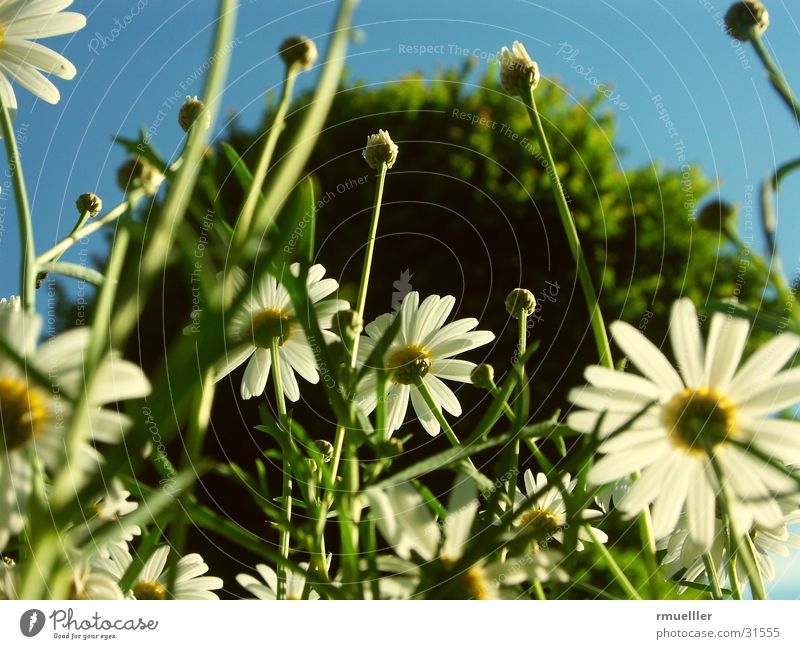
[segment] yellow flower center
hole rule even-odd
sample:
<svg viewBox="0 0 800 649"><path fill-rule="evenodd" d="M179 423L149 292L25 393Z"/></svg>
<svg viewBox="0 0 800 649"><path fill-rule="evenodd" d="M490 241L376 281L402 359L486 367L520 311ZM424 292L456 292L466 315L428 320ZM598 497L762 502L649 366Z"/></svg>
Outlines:
<svg viewBox="0 0 800 649"><path fill-rule="evenodd" d="M2 450L9 452L20 447L38 435L47 417L47 412L43 395L35 389L30 389L26 381L9 377L2 377L0 381L0 430L3 436L4 444Z"/></svg>
<svg viewBox="0 0 800 649"><path fill-rule="evenodd" d="M414 344L409 344L397 350L390 356L387 369L393 372L393 380L397 383L405 385L410 385L415 384L416 380L422 378L430 371L432 364L432 360L430 352L420 345Z"/></svg>
<svg viewBox="0 0 800 649"><path fill-rule="evenodd" d="M0 48L4 47L6 42L6 27L4 23L0 22Z"/></svg>
<svg viewBox="0 0 800 649"><path fill-rule="evenodd" d="M255 312L251 317L251 328L252 342L257 346L262 348L269 349L274 338L278 339L279 345L283 345L291 337L292 329L292 319L290 315L281 309L273 308L268 308Z"/></svg>
<svg viewBox="0 0 800 649"><path fill-rule="evenodd" d="M489 588L486 583L483 571L478 566L473 566L459 576L459 581L467 593L473 598L479 600L491 600Z"/></svg>
<svg viewBox="0 0 800 649"><path fill-rule="evenodd" d="M524 528L539 538L547 538L557 531L560 526L559 518L556 513L549 509L543 508L534 508L525 512L519 516L516 522L517 525Z"/></svg>
<svg viewBox="0 0 800 649"><path fill-rule="evenodd" d="M166 599L166 592L164 587L157 582L153 581L147 582L143 581L137 583L133 588L133 595L138 600L162 600Z"/></svg>
<svg viewBox="0 0 800 649"><path fill-rule="evenodd" d="M714 450L726 441L734 434L736 427L736 418L735 407L727 398L710 388L687 389L673 398L663 411L663 422L669 432L670 441L676 446L690 453L704 455Z"/></svg>

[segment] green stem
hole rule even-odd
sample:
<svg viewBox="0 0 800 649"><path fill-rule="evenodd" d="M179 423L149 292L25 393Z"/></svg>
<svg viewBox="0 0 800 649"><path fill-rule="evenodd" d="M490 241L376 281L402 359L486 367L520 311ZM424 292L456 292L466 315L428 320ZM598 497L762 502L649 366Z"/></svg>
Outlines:
<svg viewBox="0 0 800 649"><path fill-rule="evenodd" d="M597 548L605 559L608 566L614 576L626 594L631 599L638 600L642 599L640 595L606 547L597 537L589 525L585 528L593 542L593 547Z"/></svg>
<svg viewBox="0 0 800 649"><path fill-rule="evenodd" d="M285 118L291 100L296 77L300 70L300 65L292 64L286 67L281 98L269 129L245 202L236 225L236 233L234 237L234 247L241 246L247 240L255 211L262 197L262 190L279 137L285 126Z"/></svg>
<svg viewBox="0 0 800 649"><path fill-rule="evenodd" d="M553 192L571 252L577 268L580 283L589 312L597 350L601 364L613 369L613 362L604 320L577 232L557 170L535 101L534 91L531 86L523 95L528 114L537 136L541 150L545 156Z"/></svg>
<svg viewBox="0 0 800 649"><path fill-rule="evenodd" d="M0 100L0 124L6 149L15 195L15 202L20 233L20 280L21 284L20 293L24 309L32 313L35 309L35 286L36 268L32 221L24 177L17 142L8 108L4 103Z"/></svg>
<svg viewBox="0 0 800 649"><path fill-rule="evenodd" d="M147 303L147 298L157 278L165 272L178 227L194 194L194 189L203 164L211 129L191 129L184 151L184 162L176 174L154 227L152 235L144 243L139 265L139 272L129 275L121 292L122 302L117 308L111 338L117 347L122 347L137 324L141 311ZM235 36L236 18L239 5L238 0L220 0L219 18L210 60L212 61L203 94L207 99L206 109L213 119L218 113L232 54L231 44Z"/></svg>
<svg viewBox="0 0 800 649"><path fill-rule="evenodd" d="M97 286L101 286L105 280L103 274L91 268L78 264L63 262L45 264L38 266L39 272L37 279L42 278L48 274L53 273L58 274L88 282Z"/></svg>
<svg viewBox="0 0 800 649"><path fill-rule="evenodd" d="M134 209L145 192L138 190L130 193L128 197L104 216L87 225L81 219L71 233L63 240L36 258L37 265L56 261L62 256L64 252L77 242L90 235L104 226Z"/></svg>
<svg viewBox="0 0 800 649"><path fill-rule="evenodd" d="M421 395L439 423L447 438L454 447L460 447L461 443L440 409L429 390L423 379L417 378L415 384ZM477 471L470 457L465 460L473 470Z"/></svg>
<svg viewBox="0 0 800 649"><path fill-rule="evenodd" d="M706 452L710 462L719 486L719 492L723 521L727 529L730 543L729 548L729 556L735 559L740 557L749 581L754 599L761 600L767 599L766 593L761 575L754 557L747 546L742 542L745 537L738 530L733 516L731 507L732 499L726 478L713 451L709 448ZM731 586L735 588L736 578L735 564L732 560L729 564Z"/></svg>
<svg viewBox="0 0 800 649"><path fill-rule="evenodd" d="M716 568L712 556L708 551L703 554L703 560L706 571L709 577L709 581L714 599L722 601L723 597Z"/></svg>
<svg viewBox="0 0 800 649"><path fill-rule="evenodd" d="M208 429L215 392L214 371L206 371L205 375L195 391L185 446L185 453L181 462L180 471L185 472L195 466L202 452L203 444ZM189 519L188 509L193 497L192 493L193 487L189 486L179 499L176 499L173 531L169 536L170 542L174 550L170 555L168 567L168 585L167 592L172 599L174 597L177 574L176 565L185 552L188 533Z"/></svg>
<svg viewBox="0 0 800 649"><path fill-rule="evenodd" d="M791 89L766 48L760 35L754 32L751 37L751 42L768 73L770 81L789 109L792 113L796 121L800 125L800 105Z"/></svg>
<svg viewBox="0 0 800 649"><path fill-rule="evenodd" d="M527 337L527 314L523 309L517 314L518 328L518 337L517 362L523 357L526 351ZM519 466L520 442L518 438L512 444L509 461L507 468L507 475L516 475ZM508 480L507 494L511 502L515 502L516 492L516 479ZM525 388L525 367L520 362L521 377L518 394L521 394ZM516 415L513 420L516 431Z"/></svg>
<svg viewBox="0 0 800 649"><path fill-rule="evenodd" d="M279 337L273 337L270 346L273 381L280 425L287 435L291 435L287 420L287 413L280 369L279 344ZM292 489L291 468L285 457L283 461L282 494L282 503L287 522L291 520L292 510ZM284 559L288 559L289 554L290 540L289 529L283 528L280 533L279 544L279 552ZM277 599L286 599L286 581L287 575L285 567L281 565L278 569L278 584Z"/></svg>
<svg viewBox="0 0 800 649"><path fill-rule="evenodd" d="M372 263L378 227L387 167L386 163L381 163L378 175L370 227L363 264L356 309L360 321L363 321ZM359 337L356 336L352 346L351 355L351 367L356 367Z"/></svg>

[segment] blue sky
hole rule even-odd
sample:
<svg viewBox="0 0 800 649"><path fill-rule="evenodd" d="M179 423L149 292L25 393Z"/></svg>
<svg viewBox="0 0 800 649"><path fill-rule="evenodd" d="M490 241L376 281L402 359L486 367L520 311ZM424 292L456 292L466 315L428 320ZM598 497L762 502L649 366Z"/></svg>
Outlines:
<svg viewBox="0 0 800 649"><path fill-rule="evenodd" d="M592 93L597 82L613 84L619 125L619 154L623 165L655 163L678 168L687 163L699 163L709 177L717 179L723 197L746 206L753 198L752 190L777 164L798 155L798 128L769 85L752 49L725 36L721 22L728 0L561 0L557 2L440 0L406 0L401 3L363 0L356 14L357 35L347 63L353 75L376 83L387 82L410 70L420 69L432 77L441 64L460 64L467 53L477 56L481 69L501 45L522 39L546 76L562 82L577 98ZM183 95L201 93L204 77L197 72L207 60L217 2L209 0L76 0L72 8L89 16L85 31L46 42L75 62L80 74L73 82L55 80L62 93L62 103L51 107L18 89L19 110L16 127L21 136L21 153L32 203L37 249L43 251L68 232L76 217L73 201L81 192L96 191L110 207L122 198L113 178L124 156L111 140L114 135L132 136L142 126L153 130L153 143L166 157L174 157L183 137L176 120ZM233 113L246 125L255 125L263 114L263 91L280 82L282 67L274 51L285 35L306 33L324 50L335 7L334 1L243 0L233 57L233 67L216 130L220 133ZM800 63L796 57L800 11L791 12L782 0L767 1L772 21L766 40L790 81L800 86ZM800 206L800 178L790 178L778 201L779 244L786 273L796 273L800 264L800 221L794 214ZM18 292L18 247L16 216L6 183L0 205L0 296ZM800 562L796 560L774 587L776 596L797 597ZM87 251L103 252L102 236ZM302 84L313 84L316 74L303 75ZM662 119L666 112L675 127L671 132ZM64 258L74 260L82 251L74 250Z"/></svg>

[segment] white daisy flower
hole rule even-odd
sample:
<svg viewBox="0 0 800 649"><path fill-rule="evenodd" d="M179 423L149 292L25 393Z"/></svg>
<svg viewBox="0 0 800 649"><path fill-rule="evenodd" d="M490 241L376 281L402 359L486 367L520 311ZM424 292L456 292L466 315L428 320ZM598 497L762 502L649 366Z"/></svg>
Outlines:
<svg viewBox="0 0 800 649"><path fill-rule="evenodd" d="M756 551L755 555L758 569L763 578L771 581L777 576L771 554L786 558L791 551L800 548L800 535L790 531L790 527L800 523L800 511L795 504L782 500L780 504L783 515L782 525L775 528L765 528L757 524L749 530L749 536ZM702 555L704 550L694 542L689 535L685 520L681 520L675 531L659 543L659 548L667 550L662 562L665 567L665 576L670 579L682 572L681 578L686 581L708 581L706 567ZM708 551L715 567L720 583L724 586L731 583L727 571L727 554L725 540L725 532L721 519L715 519L714 539ZM737 578L740 584L747 584L748 576L742 561L737 561L736 566ZM686 587L680 587L679 592L683 591Z"/></svg>
<svg viewBox="0 0 800 649"><path fill-rule="evenodd" d="M244 400L259 396L264 392L271 368L271 340L279 337L279 360L284 393L289 400L298 401L300 394L295 372L313 385L319 381L315 358L301 325L296 321L294 309L287 291L272 275L266 274L257 286L253 286L240 311L232 318L231 335L237 343L217 368L216 380L220 380L249 359L241 384L241 395ZM321 301L338 290L338 283L333 278L324 278L325 268L319 264L309 268L307 287L310 300L315 306L326 344L336 340L336 336L329 331L333 314L349 308L349 302L337 299ZM246 289L246 279L243 273L233 273L236 292ZM296 277L299 273L300 266L296 263L289 268Z"/></svg>
<svg viewBox="0 0 800 649"><path fill-rule="evenodd" d="M447 566L455 564L462 556L470 538L471 530L479 505L477 487L471 478L460 476L455 481L447 506L448 516L440 527L421 495L410 484L401 484L384 491L373 489L367 490L366 494L381 533L400 558L407 561L412 559L412 552L428 562L438 559ZM503 586L520 584L526 580L542 581L566 578L563 572L558 566L559 554L551 551L540 551L502 562L481 560L456 577L458 585L464 594L475 599L498 599L504 596ZM402 576L407 577L408 570L404 570Z"/></svg>
<svg viewBox="0 0 800 649"><path fill-rule="evenodd" d="M660 350L629 324L616 322L610 326L615 341L644 376L591 366L584 373L590 385L570 392L570 401L583 410L571 413L567 421L571 428L590 434L604 413L600 435L608 434L653 402L653 406L627 430L600 444L603 456L588 473L589 482L598 486L619 480L637 471L642 472L616 506L631 517L653 504L653 525L657 539L669 534L685 509L690 536L703 548L712 544L719 487L708 455L712 452L730 486L734 501L749 501L749 505L735 507L738 530L748 530L756 524L769 529L781 525L782 511L772 494L794 490L794 482L730 441L743 442L787 464L800 464L800 423L768 417L800 401L800 369L781 370L800 348L800 338L787 332L774 338L739 367L749 328L748 321L715 313L704 352L695 308L689 299L680 299L673 305L670 329L672 346L680 372L673 368Z"/></svg>
<svg viewBox="0 0 800 649"><path fill-rule="evenodd" d="M137 525L129 523L124 517L138 509L138 502L127 500L131 493L124 489L122 483L116 478L109 483L106 493L93 508L97 516L86 522L86 527L91 535L103 525L110 524L115 527L114 534L105 545L96 548L98 552L104 556L108 556L108 545L115 544L125 548L137 536L141 535L141 528Z"/></svg>
<svg viewBox="0 0 800 649"><path fill-rule="evenodd" d="M68 34L82 29L86 24L86 18L81 14L61 11L72 4L72 0L4 0L0 5L0 98L13 116L17 108L16 97L10 81L15 82L38 97L51 104L56 104L60 99L59 90L42 73L51 74L63 79L72 80L76 74L75 66L63 56L33 40Z"/></svg>
<svg viewBox="0 0 800 649"><path fill-rule="evenodd" d="M262 580L258 580L250 574L242 573L236 576L237 582L259 600L277 600L278 578L276 572L264 564L257 564L256 569ZM287 571L286 586L286 600L303 600L303 593L306 583L307 563L300 563L299 566L303 572L299 573L292 571ZM309 592L308 600L319 600L319 595L312 588Z"/></svg>
<svg viewBox="0 0 800 649"><path fill-rule="evenodd" d="M418 292L411 292L405 296L398 313L382 315L365 327L365 335L361 337L358 350L359 363L363 365L395 317L401 317L402 324L384 359L386 369L392 372L385 396L387 408L387 434L391 434L403 424L410 399L423 428L431 435L439 434L440 425L415 384L420 379L428 389L439 410L444 410L455 416L461 416L462 408L454 393L441 379L468 383L476 363L452 358L457 355L491 342L495 337L491 331L472 331L478 324L478 320L473 318L460 319L444 325L455 304L455 297L434 295L427 297L420 306ZM377 405L377 376L371 372L359 387L358 402L368 415Z"/></svg>
<svg viewBox="0 0 800 649"><path fill-rule="evenodd" d="M563 531L567 526L567 510L563 495L557 488L547 489L548 481L544 473L540 473L534 478L531 469L524 472L525 494L517 488L514 505L515 509L522 506L533 494L541 494L512 523L521 532L533 535L533 540L545 547L552 541L563 543ZM588 524L579 528L576 550L583 551L583 541L592 542L587 526L601 543L605 543L608 539L607 535L599 529ZM571 480L570 473L562 475L563 488L569 493L573 492L577 484L577 480ZM594 509L584 509L581 514L584 521L589 521L602 517L602 512ZM506 504L500 501L501 509L506 510Z"/></svg>
<svg viewBox="0 0 800 649"><path fill-rule="evenodd" d="M0 309L12 310L17 311L21 310L21 300L19 296L11 296L8 300L5 298L0 299Z"/></svg>
<svg viewBox="0 0 800 649"><path fill-rule="evenodd" d="M10 537L22 529L25 510L32 486L32 473L29 452L35 453L49 470L61 468L64 458L64 432L71 413L71 406L67 397L78 394L84 380L84 357L89 344L90 329L77 328L54 337L37 349L36 342L41 326L40 317L15 309L0 309L0 339L26 361L29 371L21 371L17 364L0 351L0 430L2 437L0 448L0 551L4 548ZM81 427L80 451L72 459L76 483L102 463L102 457L95 447L95 443L118 443L130 423L129 419L118 411L99 408L105 404L143 397L149 393L150 385L140 368L111 354L101 362L94 387L88 398L91 407ZM50 385L42 385L31 374L35 369Z"/></svg>
<svg viewBox="0 0 800 649"><path fill-rule="evenodd" d="M123 594L118 585L118 580L108 573L93 566L89 560L82 559L72 566L72 581L69 598L76 600L119 600L124 599Z"/></svg>
<svg viewBox="0 0 800 649"><path fill-rule="evenodd" d="M209 569L199 554L193 553L179 559L176 566L175 590L172 599L191 600L215 600L220 598L212 591L222 588L224 582L217 577L203 576ZM166 568L169 546L160 546L153 553L135 577L130 591L125 598L141 600L162 600L167 598L167 590L170 577ZM96 568L111 575L119 582L133 562L133 558L127 549L116 546L110 546L109 558L96 558L94 564Z"/></svg>

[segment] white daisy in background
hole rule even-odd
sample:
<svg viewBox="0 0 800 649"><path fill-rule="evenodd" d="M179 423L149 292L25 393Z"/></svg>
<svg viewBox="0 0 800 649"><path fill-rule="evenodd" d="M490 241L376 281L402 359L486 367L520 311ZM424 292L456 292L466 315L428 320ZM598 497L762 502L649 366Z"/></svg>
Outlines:
<svg viewBox="0 0 800 649"><path fill-rule="evenodd" d="M32 472L29 453L33 453L41 459L47 469L58 469L64 462L64 432L71 413L68 397L78 393L84 382L84 357L89 344L90 329L86 328L73 329L50 339L37 349L36 343L41 327L41 318L16 309L0 309L0 339L26 361L27 371L22 371L15 362L0 351L0 430L2 437L0 448L0 551L4 548L10 537L22 529L24 515L32 486ZM71 459L75 486L102 462L102 456L95 447L95 442L118 443L131 422L117 410L101 409L101 405L146 396L150 391L150 385L140 368L113 355L109 355L99 365L94 389L88 396L90 409L79 429L81 435L79 452ZM36 380L33 369L45 380L44 385Z"/></svg>
<svg viewBox="0 0 800 649"><path fill-rule="evenodd" d="M708 454L713 453L729 483L735 501L749 501L748 506L735 507L738 530L750 530L755 524L768 529L781 525L782 511L772 494L794 491L794 482L730 441L734 440L752 446L786 464L800 464L800 423L768 417L800 401L800 368L780 371L798 352L800 338L787 332L772 339L739 367L749 328L748 321L719 314L713 316L704 352L694 304L686 298L674 303L669 331L680 375L660 351L633 327L620 321L610 325L615 341L644 376L591 366L584 373L590 385L570 392L570 402L583 409L570 414L566 423L577 431L591 434L603 414L600 436L608 435L650 404L654 404L629 429L602 443L599 449L604 455L589 471L588 482L597 485L615 482L637 471L642 472L616 506L631 517L653 504L653 525L657 539L671 532L684 509L690 534L700 547L712 545L718 486Z"/></svg>
<svg viewBox="0 0 800 649"><path fill-rule="evenodd" d="M532 540L546 548L552 540L563 544L563 531L567 526L567 510L562 492L556 488L547 489L548 481L544 473L540 473L534 478L531 469L524 472L525 493L517 489L515 497L514 508L520 508L533 494L540 494L512 523L519 532L532 535ZM587 521L587 525L580 526L576 548L580 552L584 547L582 541L593 542L588 530L589 527L599 542L604 543L608 540L607 535L599 529L588 524L588 521L602 518L603 512L592 509L584 509L581 513L582 520ZM563 488L569 493L573 492L577 484L577 480L571 480L570 473L562 475ZM501 509L506 510L506 504L500 501Z"/></svg>
<svg viewBox="0 0 800 649"><path fill-rule="evenodd" d="M249 574L241 573L236 576L237 582L259 600L277 600L278 577L274 570L264 564L257 564L256 569L262 580L257 579ZM304 571L299 573L288 571L286 581L286 600L303 600L303 593L306 583L307 563L300 563L299 567ZM318 600L320 595L310 588L308 600Z"/></svg>
<svg viewBox="0 0 800 649"><path fill-rule="evenodd" d="M438 558L446 566L453 565L462 557L470 538L471 530L479 505L477 488L472 478L457 476L447 506L448 513L443 525L439 524L418 491L408 484L403 484L384 490L368 489L366 495L381 534L402 560L411 561L414 553L428 563ZM528 580L544 581L567 578L558 565L560 554L551 551L539 551L517 558L509 558L505 562L481 560L455 577L459 588L465 595L475 599L499 599L505 595L503 587L516 585ZM401 576L408 578L408 568Z"/></svg>
<svg viewBox="0 0 800 649"><path fill-rule="evenodd" d="M220 598L212 591L222 588L223 582L219 577L203 576L208 571L208 567L199 554L193 553L180 558L176 564L177 575L175 581L175 590L172 595L173 599L188 600L216 600ZM167 598L167 590L170 577L166 568L167 560L170 549L168 546L160 546L155 550L135 577L130 591L125 598L141 600L163 600ZM111 575L119 582L133 562L133 558L128 549L110 545L108 558L99 557L94 560L94 567Z"/></svg>
<svg viewBox="0 0 800 649"><path fill-rule="evenodd" d="M431 295L420 305L418 292L411 292L404 298L398 313L382 315L365 327L365 335L360 338L358 351L359 363L363 365L395 317L401 317L402 324L384 359L385 368L392 372L385 395L387 412L386 420L387 434L391 434L403 424L410 399L423 428L431 435L439 434L440 425L415 384L417 380L423 381L437 406L455 416L459 416L463 410L453 391L440 379L471 383L470 374L476 363L452 358L457 355L491 342L495 336L489 330L472 331L478 324L478 320L473 318L460 319L444 325L455 304L455 297ZM377 403L377 375L371 371L360 385L357 401L367 415L373 411Z"/></svg>
<svg viewBox="0 0 800 649"><path fill-rule="evenodd" d="M118 585L118 580L110 574L93 566L89 560L83 558L72 565L72 581L69 598L75 600L119 600L124 599L123 594Z"/></svg>
<svg viewBox="0 0 800 649"><path fill-rule="evenodd" d="M285 396L292 401L298 401L300 394L295 372L313 385L319 381L315 358L301 325L296 321L295 312L287 290L271 275L267 274L257 285L251 288L241 310L231 319L231 335L236 343L217 368L216 380L220 380L249 359L241 384L241 395L244 400L259 396L264 392L271 368L271 340L278 337L281 377ZM337 299L321 301L338 290L338 283L333 278L324 278L325 268L319 264L309 268L307 285L310 301L314 306L327 344L336 340L336 336L329 331L333 314L349 308L349 302ZM236 292L245 290L246 280L244 273L233 273ZM297 277L300 267L296 262L289 269Z"/></svg>
<svg viewBox="0 0 800 649"><path fill-rule="evenodd" d="M18 311L21 310L21 301L19 296L11 296L8 300L5 298L0 299L0 309L5 309Z"/></svg>
<svg viewBox="0 0 800 649"><path fill-rule="evenodd" d="M769 529L756 525L749 531L749 536L755 550L757 568L764 579L772 581L776 576L775 567L771 555L787 558L791 551L800 548L800 535L790 531L790 527L800 523L800 511L795 504L782 500L780 504L783 514L783 522L779 527ZM691 540L684 520L681 521L675 531L659 543L659 548L667 550L662 562L665 567L665 576L670 579L680 574L682 580L708 582L706 567L702 556L704 549ZM715 519L714 539L708 551L718 574L719 582L724 586L730 582L726 564L727 556L724 530L721 519ZM736 566L737 578L740 584L747 584L748 576L742 562L738 560ZM679 593L686 588L681 587Z"/></svg>
<svg viewBox="0 0 800 649"><path fill-rule="evenodd" d="M51 104L56 104L60 99L60 92L42 73L51 74L63 79L73 79L77 73L74 65L63 56L33 40L77 32L86 25L86 18L81 14L61 11L72 4L72 0L4 0L0 5L0 98L13 116L17 108L16 97L10 81L15 82L38 97Z"/></svg>
<svg viewBox="0 0 800 649"><path fill-rule="evenodd" d="M122 484L116 477L108 485L105 495L99 499L93 509L96 515L87 521L81 530L91 535L95 533L102 527L109 525L114 526L114 534L103 546L94 546L94 550L104 556L108 556L108 545L114 544L125 548L137 536L141 535L141 528L137 525L128 522L125 517L138 509L138 502L127 500L131 493L124 489Z"/></svg>

